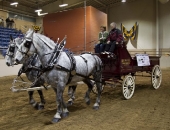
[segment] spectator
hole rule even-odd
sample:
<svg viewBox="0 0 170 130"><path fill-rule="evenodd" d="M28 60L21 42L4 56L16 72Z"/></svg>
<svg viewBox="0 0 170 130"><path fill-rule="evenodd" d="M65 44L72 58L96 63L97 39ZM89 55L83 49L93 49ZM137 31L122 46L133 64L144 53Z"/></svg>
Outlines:
<svg viewBox="0 0 170 130"><path fill-rule="evenodd" d="M4 27L4 21L1 17L0 20L0 26Z"/></svg>
<svg viewBox="0 0 170 130"><path fill-rule="evenodd" d="M10 26L10 21L9 16L6 20L6 27L9 28Z"/></svg>
<svg viewBox="0 0 170 130"><path fill-rule="evenodd" d="M15 23L13 19L11 19L10 22L10 28L14 28L14 23Z"/></svg>

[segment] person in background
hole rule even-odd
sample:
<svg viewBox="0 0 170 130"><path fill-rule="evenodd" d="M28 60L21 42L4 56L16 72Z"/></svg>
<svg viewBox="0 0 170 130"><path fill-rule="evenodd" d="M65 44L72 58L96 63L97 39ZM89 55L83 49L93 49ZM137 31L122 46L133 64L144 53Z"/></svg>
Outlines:
<svg viewBox="0 0 170 130"><path fill-rule="evenodd" d="M104 51L106 51L103 53L110 54L108 53L113 53L115 49L115 45L122 42L123 40L123 36L122 32L118 29L116 28L116 24L117 23L113 22L110 24L111 30L112 31L110 31L107 39L107 43Z"/></svg>
<svg viewBox="0 0 170 130"><path fill-rule="evenodd" d="M15 23L13 19L11 19L10 22L10 28L14 28L14 23Z"/></svg>
<svg viewBox="0 0 170 130"><path fill-rule="evenodd" d="M99 32L99 39L98 43L95 47L95 53L99 53L103 52L106 44L106 40L108 36L108 32L106 31L106 27L102 26L100 28L101 32Z"/></svg>
<svg viewBox="0 0 170 130"><path fill-rule="evenodd" d="M10 21L9 16L6 20L6 27L9 28L10 26Z"/></svg>
<svg viewBox="0 0 170 130"><path fill-rule="evenodd" d="M4 22L3 18L0 18L0 26L4 27Z"/></svg>

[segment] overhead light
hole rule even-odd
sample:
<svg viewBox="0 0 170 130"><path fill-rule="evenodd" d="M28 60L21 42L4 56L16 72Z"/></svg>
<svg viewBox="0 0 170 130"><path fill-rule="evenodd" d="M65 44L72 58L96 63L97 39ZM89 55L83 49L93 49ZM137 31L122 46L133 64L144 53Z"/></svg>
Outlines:
<svg viewBox="0 0 170 130"><path fill-rule="evenodd" d="M59 5L59 7L64 7L69 5L67 4L63 4Z"/></svg>
<svg viewBox="0 0 170 130"><path fill-rule="evenodd" d="M39 9L35 10L35 12L41 12L42 10L43 9Z"/></svg>
<svg viewBox="0 0 170 130"><path fill-rule="evenodd" d="M18 2L12 2L14 3L10 3L10 5L18 5Z"/></svg>
<svg viewBox="0 0 170 130"><path fill-rule="evenodd" d="M126 0L122 0L121 2L126 2Z"/></svg>
<svg viewBox="0 0 170 130"><path fill-rule="evenodd" d="M42 13L38 12L38 16L42 16L47 14L49 13Z"/></svg>

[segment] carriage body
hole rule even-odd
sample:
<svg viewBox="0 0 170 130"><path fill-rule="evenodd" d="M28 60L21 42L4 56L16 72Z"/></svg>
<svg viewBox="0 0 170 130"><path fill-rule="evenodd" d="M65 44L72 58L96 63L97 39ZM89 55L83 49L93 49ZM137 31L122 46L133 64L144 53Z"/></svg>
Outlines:
<svg viewBox="0 0 170 130"><path fill-rule="evenodd" d="M131 80L131 82L136 82L135 81L135 80L136 79L131 77L137 76L137 72L146 72L150 74L152 84L155 89L159 88L162 79L161 71L159 67L160 61L159 62L160 56L154 55L156 56L149 56L150 64L149 66L138 66L137 59L137 57L136 56L132 57L128 51L126 46L123 42L123 44L120 44L116 45L116 48L114 52L115 56L112 57L111 55L107 54L98 54L98 55L101 59L103 63L103 70L102 74L103 78L103 83L106 84L108 83L106 82L118 83L116 82L122 83L122 87L126 87L124 85L126 82L126 80ZM161 78L158 84L158 85L154 83L154 80L160 77ZM124 95L125 99L130 99L133 94L126 97ZM156 72L155 69L158 69L159 72ZM125 88L122 88L123 90L123 92ZM124 92L122 93L124 94ZM158 73L160 74L157 74ZM134 85L135 83L134 84L132 83Z"/></svg>

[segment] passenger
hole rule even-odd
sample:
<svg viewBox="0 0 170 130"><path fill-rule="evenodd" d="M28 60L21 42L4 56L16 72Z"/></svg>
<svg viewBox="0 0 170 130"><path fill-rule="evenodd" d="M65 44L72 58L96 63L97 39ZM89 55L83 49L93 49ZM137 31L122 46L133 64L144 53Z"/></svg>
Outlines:
<svg viewBox="0 0 170 130"><path fill-rule="evenodd" d="M113 53L115 49L115 45L122 42L123 41L123 37L122 32L118 29L116 28L116 24L117 23L113 22L110 24L111 30L112 31L110 31L107 39L107 43L105 47L104 53L109 54L109 53Z"/></svg>
<svg viewBox="0 0 170 130"><path fill-rule="evenodd" d="M98 43L95 47L95 53L99 53L103 52L106 44L106 40L108 36L108 32L106 31L106 27L102 26L100 28L101 32L99 32L99 38Z"/></svg>

